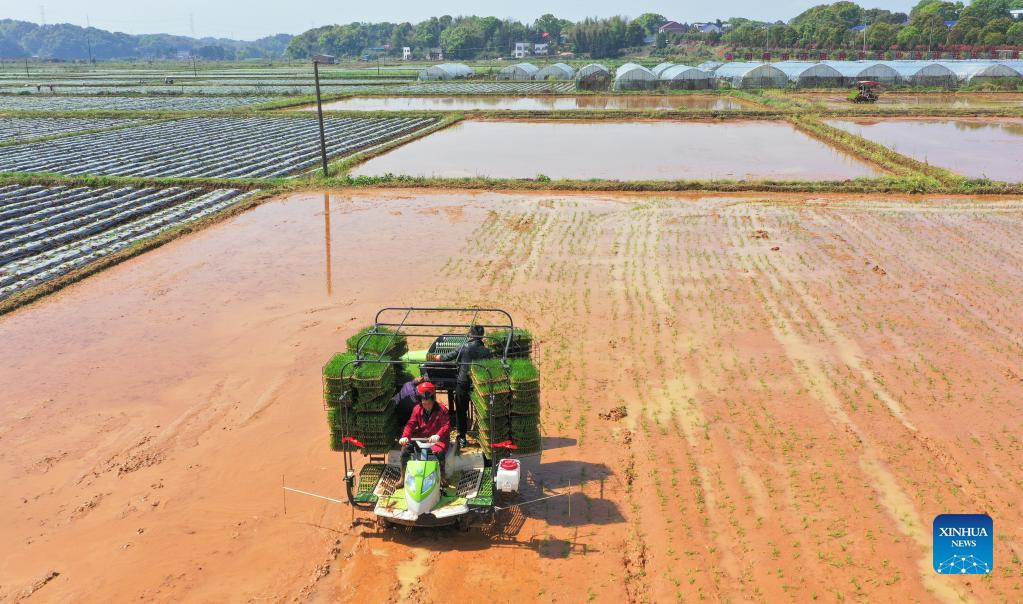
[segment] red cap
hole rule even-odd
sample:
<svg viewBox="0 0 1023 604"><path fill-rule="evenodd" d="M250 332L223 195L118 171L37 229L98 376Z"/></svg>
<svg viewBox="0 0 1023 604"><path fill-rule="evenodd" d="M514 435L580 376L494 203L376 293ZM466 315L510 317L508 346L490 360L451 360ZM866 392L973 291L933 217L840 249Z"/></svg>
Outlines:
<svg viewBox="0 0 1023 604"><path fill-rule="evenodd" d="M421 382L417 387L417 392L421 395L432 394L436 394L436 386L430 382Z"/></svg>

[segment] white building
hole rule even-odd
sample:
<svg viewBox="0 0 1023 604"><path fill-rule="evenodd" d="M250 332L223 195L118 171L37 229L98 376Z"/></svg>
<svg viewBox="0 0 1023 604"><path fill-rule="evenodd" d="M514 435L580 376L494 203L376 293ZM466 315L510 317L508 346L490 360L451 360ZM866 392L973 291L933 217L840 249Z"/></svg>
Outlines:
<svg viewBox="0 0 1023 604"><path fill-rule="evenodd" d="M403 60L410 60L412 57L412 51L411 47L406 46L402 48L402 56Z"/></svg>
<svg viewBox="0 0 1023 604"><path fill-rule="evenodd" d="M524 58L530 54L532 50L532 44L527 42L516 42L514 52L514 57L518 59Z"/></svg>
<svg viewBox="0 0 1023 604"><path fill-rule="evenodd" d="M692 28L702 33L721 33L723 29L714 23L693 23Z"/></svg>
<svg viewBox="0 0 1023 604"><path fill-rule="evenodd" d="M549 55L549 45L546 43L538 43L533 45L533 54L540 56Z"/></svg>

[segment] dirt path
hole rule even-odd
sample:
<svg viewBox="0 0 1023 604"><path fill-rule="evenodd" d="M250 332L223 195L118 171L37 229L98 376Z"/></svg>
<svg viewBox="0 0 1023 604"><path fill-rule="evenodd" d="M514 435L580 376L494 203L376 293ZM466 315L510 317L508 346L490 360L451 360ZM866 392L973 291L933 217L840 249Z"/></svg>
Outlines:
<svg viewBox="0 0 1023 604"><path fill-rule="evenodd" d="M1023 587L1019 500L1023 500L1023 320L1023 203L1006 201L766 198L383 192L331 195L328 228L323 195L305 194L264 206L197 235L186 237L0 319L0 514L0 600L270 600L386 602L497 601L1015 601ZM536 332L543 380L545 453L533 480L573 494L504 514L497 532L385 532L351 524L344 506L289 495L285 516L280 483L339 497L339 458L327 449L318 368L381 305L434 303L500 305ZM943 512L988 512L996 522L995 572L989 578L939 577L930 570L930 521ZM600 417L621 405L627 414L618 420Z"/></svg>

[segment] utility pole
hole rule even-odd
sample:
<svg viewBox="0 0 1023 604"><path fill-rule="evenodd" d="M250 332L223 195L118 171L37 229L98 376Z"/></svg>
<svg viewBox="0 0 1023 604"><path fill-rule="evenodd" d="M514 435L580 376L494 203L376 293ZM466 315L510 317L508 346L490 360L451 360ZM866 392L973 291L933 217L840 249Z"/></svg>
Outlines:
<svg viewBox="0 0 1023 604"><path fill-rule="evenodd" d="M193 72L194 79L197 79L197 73L196 60L194 54L191 57L192 60Z"/></svg>
<svg viewBox="0 0 1023 604"><path fill-rule="evenodd" d="M28 57L25 57L25 73L26 77L29 77L29 72Z"/></svg>
<svg viewBox="0 0 1023 604"><path fill-rule="evenodd" d="M45 11L45 6L43 5L39 5L41 24L41 25L45 26L46 24Z"/></svg>
<svg viewBox="0 0 1023 604"><path fill-rule="evenodd" d="M86 37L88 49L89 63L92 64L94 63L91 46L91 37L90 33L91 25L90 20L88 14L86 16L87 27L86 28Z"/></svg>
<svg viewBox="0 0 1023 604"><path fill-rule="evenodd" d="M195 34L194 17L193 13L189 13L189 17L190 33L192 38L195 38Z"/></svg>
<svg viewBox="0 0 1023 604"><path fill-rule="evenodd" d="M318 57L314 57L313 61L314 67L315 90L316 96L318 120L322 168L324 179L329 176L324 127L318 68L319 62Z"/></svg>
<svg viewBox="0 0 1023 604"><path fill-rule="evenodd" d="M863 32L863 50L864 56L866 56L867 46L867 28L865 25Z"/></svg>

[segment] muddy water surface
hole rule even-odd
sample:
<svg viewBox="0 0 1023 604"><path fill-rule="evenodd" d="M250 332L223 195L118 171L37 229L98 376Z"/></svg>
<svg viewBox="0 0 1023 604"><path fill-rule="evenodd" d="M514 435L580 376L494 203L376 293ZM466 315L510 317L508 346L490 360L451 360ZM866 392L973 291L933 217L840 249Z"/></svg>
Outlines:
<svg viewBox="0 0 1023 604"><path fill-rule="evenodd" d="M684 179L772 179L839 180L878 175L875 169L802 134L787 124L764 122L709 123L658 121L638 122L465 121L365 162L353 170L354 175L378 176L389 174L434 177L464 177L533 178L540 174L557 179L667 180Z"/></svg>
<svg viewBox="0 0 1023 604"><path fill-rule="evenodd" d="M354 97L324 104L324 110L390 110L399 111L422 110L451 111L496 110L550 111L559 110L668 110L685 109L730 110L743 108L740 102L730 98L711 95L634 96L630 95L608 96L595 95L572 97L510 97L488 96L428 97ZM314 106L304 110L315 110Z"/></svg>
<svg viewBox="0 0 1023 604"><path fill-rule="evenodd" d="M963 108L1019 107L1023 105L1023 95L1010 93L972 94L968 93L946 94L890 94L882 92L880 98L876 104L882 106L930 106L952 108ZM845 96L839 95L810 94L795 97L822 103L831 108L865 107L851 103Z"/></svg>
<svg viewBox="0 0 1023 604"><path fill-rule="evenodd" d="M831 124L884 145L898 152L969 177L1018 182L1023 181L1023 120L889 120L830 121Z"/></svg>
<svg viewBox="0 0 1023 604"><path fill-rule="evenodd" d="M1023 202L1010 200L795 196L593 195L372 191L353 194L304 193L276 201L126 262L0 319L0 601L129 601L496 602L1015 601L1023 586L1019 572L997 572L980 582L936 575L930 568L929 522L939 512L983 509L1005 527L994 557L1012 571L1023 490L1019 479L1023 336ZM285 505L281 484L343 498L339 455L328 450L319 368L380 306L497 305L533 331L543 393L544 454L528 483L558 497L505 511L487 531L384 531L352 521L366 516L326 501L289 494Z"/></svg>

